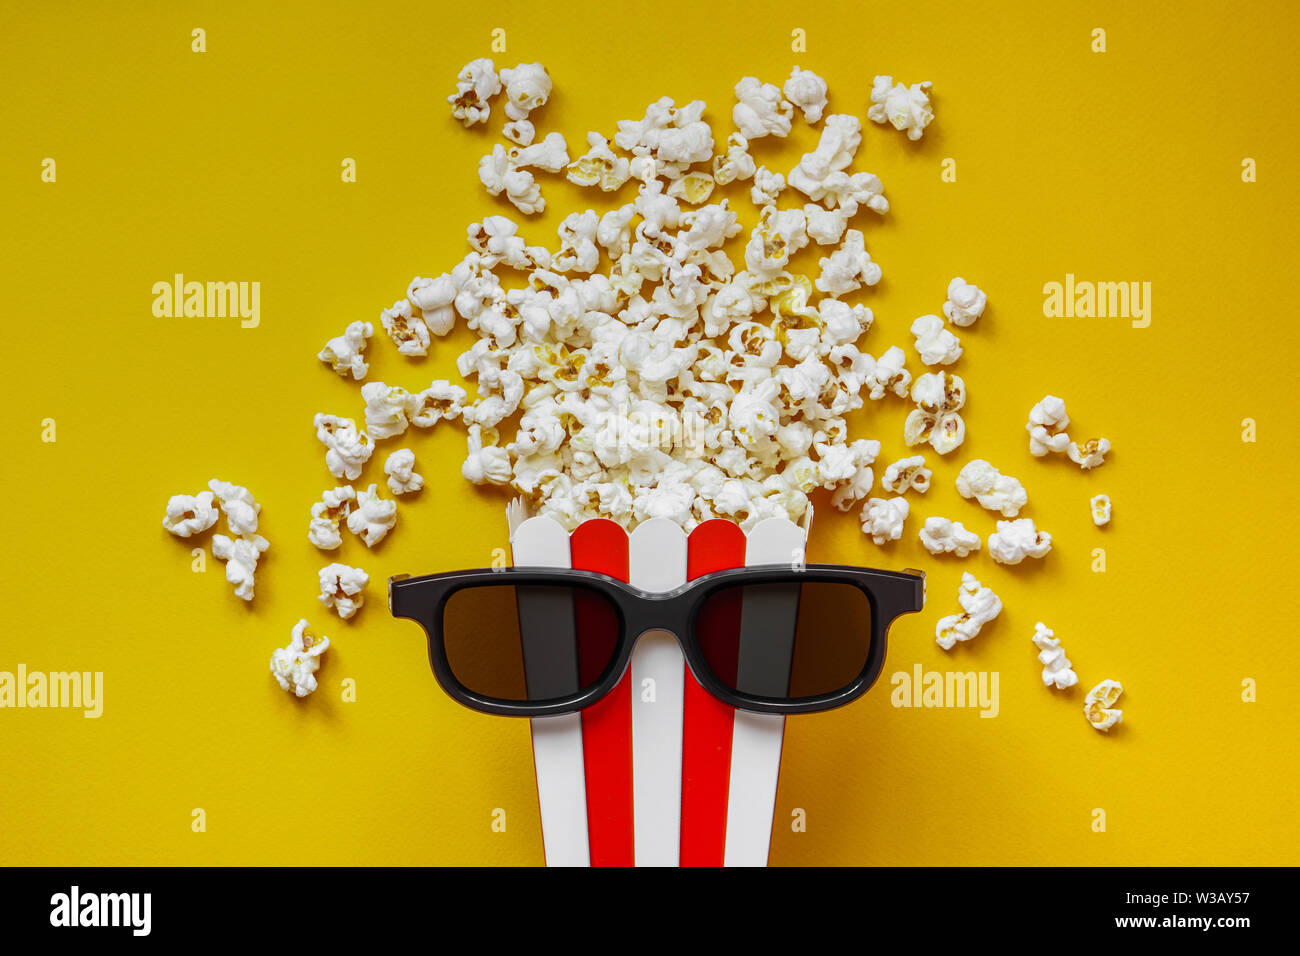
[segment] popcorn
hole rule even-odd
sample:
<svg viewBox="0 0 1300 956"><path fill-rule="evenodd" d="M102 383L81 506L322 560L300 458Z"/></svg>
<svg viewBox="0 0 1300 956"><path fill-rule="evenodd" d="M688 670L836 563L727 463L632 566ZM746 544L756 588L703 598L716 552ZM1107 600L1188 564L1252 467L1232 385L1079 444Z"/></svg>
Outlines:
<svg viewBox="0 0 1300 956"><path fill-rule="evenodd" d="M508 452L496 444L500 437L494 428L477 425L469 426L468 443L468 455L462 467L462 476L474 484L507 484L511 479L513 471Z"/></svg>
<svg viewBox="0 0 1300 956"><path fill-rule="evenodd" d="M365 405L365 421L367 434L376 441L400 435L405 432L408 426L406 411L410 398L409 393L403 387L389 386L381 382L372 382L363 386L361 392ZM349 479L353 479L357 476L349 474Z"/></svg>
<svg viewBox="0 0 1300 956"><path fill-rule="evenodd" d="M936 372L920 375L912 385L911 396L917 406L908 416L904 425L904 441L910 446L928 442L941 456L960 446L965 437L965 424L958 411L964 406L965 394L964 380L950 373Z"/></svg>
<svg viewBox="0 0 1300 956"><path fill-rule="evenodd" d="M1026 427L1029 434L1029 451L1036 457L1043 457L1049 452L1060 453L1066 451L1069 441L1065 430L1069 425L1069 419L1064 401L1057 396L1047 395L1031 409Z"/></svg>
<svg viewBox="0 0 1300 956"><path fill-rule="evenodd" d="M718 185L726 185L731 182L752 179L756 172L756 163L748 151L748 139L739 133L731 133L727 141L727 151L725 155L715 156L713 160L713 180Z"/></svg>
<svg viewBox="0 0 1300 956"><path fill-rule="evenodd" d="M754 174L751 190L751 200L756 206L763 207L775 204L780 193L785 189L786 183L785 177L781 174L772 172L764 166L759 166Z"/></svg>
<svg viewBox="0 0 1300 956"><path fill-rule="evenodd" d="M415 457L413 451L406 449L399 449L388 456L384 469L388 476L387 485L395 496L419 491L424 485L424 478L414 471L415 465Z"/></svg>
<svg viewBox="0 0 1300 956"><path fill-rule="evenodd" d="M355 490L351 486L345 485L323 492L322 501L312 504L308 539L317 548L323 550L334 550L341 546L342 541L340 525L346 521L356 498Z"/></svg>
<svg viewBox="0 0 1300 956"><path fill-rule="evenodd" d="M507 155L509 164L516 169L535 168L551 173L557 173L570 164L565 138L559 133L552 132L540 143L522 147L517 146L508 150Z"/></svg>
<svg viewBox="0 0 1300 956"><path fill-rule="evenodd" d="M904 522L909 512L909 505L905 498L896 497L891 499L870 498L863 510L860 517L863 533L871 535L874 543L878 545L901 538Z"/></svg>
<svg viewBox="0 0 1300 956"><path fill-rule="evenodd" d="M816 151L803 155L799 164L788 176L789 184L813 200L821 202L828 208L840 208L850 218L862 204L882 215L889 210L889 202L883 195L883 185L877 176L867 172L850 174L845 171L852 161L861 141L859 120L854 116L837 114L827 117Z"/></svg>
<svg viewBox="0 0 1300 956"><path fill-rule="evenodd" d="M544 211L545 203L533 174L512 162L504 146L497 144L490 153L480 159L478 167L479 178L490 195L496 196L505 191L507 199L518 209L529 216Z"/></svg>
<svg viewBox="0 0 1300 956"><path fill-rule="evenodd" d="M909 490L914 490L922 494L926 493L930 486L932 474L931 469L925 468L924 456L914 456L901 459L888 466L882 480L882 488L901 496Z"/></svg>
<svg viewBox="0 0 1300 956"><path fill-rule="evenodd" d="M1092 519L1095 525L1100 527L1110 523L1112 507L1111 501L1107 495L1099 494L1090 499L1090 504Z"/></svg>
<svg viewBox="0 0 1300 956"><path fill-rule="evenodd" d="M280 687L300 698L310 694L318 688L316 674L320 665L320 658L330 645L329 637L323 636L317 637L310 631L307 619L300 619L293 629L289 645L275 650L270 659L270 670Z"/></svg>
<svg viewBox="0 0 1300 956"><path fill-rule="evenodd" d="M839 243L851 217L848 209L842 207L838 209L828 210L815 203L809 203L802 206L805 215L807 236L820 245L833 245Z"/></svg>
<svg viewBox="0 0 1300 956"><path fill-rule="evenodd" d="M796 66L784 85L782 91L786 100L802 111L806 121L811 124L817 123L821 118L827 104L828 85L823 79L811 71L803 70Z"/></svg>
<svg viewBox="0 0 1300 956"><path fill-rule="evenodd" d="M914 321L911 327L911 332L915 337L915 347L923 363L927 365L946 365L954 363L962 355L962 348L956 336L945 328L943 319L936 315L931 314L921 316Z"/></svg>
<svg viewBox="0 0 1300 956"><path fill-rule="evenodd" d="M1080 466L1084 470L1089 470L1104 463L1104 456L1109 452L1111 447L1109 441L1104 438L1090 440L1082 445L1071 440L1067 448L1067 457Z"/></svg>
<svg viewBox="0 0 1300 956"><path fill-rule="evenodd" d="M817 477L825 486L836 487L831 504L840 511L847 511L857 502L868 496L874 481L874 474L871 467L880 451L880 441L858 439L837 454L844 459L845 468L839 472L831 471L836 459L835 447L828 447L817 467ZM785 471L797 471L797 463L791 463ZM811 487L800 487L804 493L811 491Z"/></svg>
<svg viewBox="0 0 1300 956"><path fill-rule="evenodd" d="M505 138L521 146L528 146L533 142L536 132L534 124L526 120L510 121L504 124L502 131Z"/></svg>
<svg viewBox="0 0 1300 956"><path fill-rule="evenodd" d="M667 195L683 199L691 205L698 205L707 201L716 185L712 176L708 173L700 171L690 171L672 182L668 190Z"/></svg>
<svg viewBox="0 0 1300 956"><path fill-rule="evenodd" d="M269 543L265 538L255 533L247 533L233 539L223 534L214 535L212 543L214 557L226 563L226 580L235 586L235 595L245 601L250 601L254 598L255 573L260 555L267 550Z"/></svg>
<svg viewBox="0 0 1300 956"><path fill-rule="evenodd" d="M522 272L549 267L551 258L549 251L539 246L527 246L523 237L518 235L518 225L503 215L486 216L480 223L472 223L467 230L467 241L479 258L479 264L484 268L490 269L501 263ZM455 299L455 282L447 275L448 284L452 290L440 304L444 307Z"/></svg>
<svg viewBox="0 0 1300 956"><path fill-rule="evenodd" d="M1059 640L1054 637L1054 632L1041 622L1037 622L1032 640L1035 646L1039 648L1038 660L1043 666L1041 677L1045 686L1066 689L1078 683L1077 674L1071 669L1072 665L1062 648Z"/></svg>
<svg viewBox="0 0 1300 956"><path fill-rule="evenodd" d="M219 513L214 504L214 492L205 490L197 496L179 495L173 496L169 499L162 525L164 529L176 536L184 538L206 531L216 523Z"/></svg>
<svg viewBox="0 0 1300 956"><path fill-rule="evenodd" d="M1027 493L1018 479L1000 473L998 469L983 459L975 459L965 465L959 473L956 482L957 489L963 498L975 498L981 506L989 510L1000 512L1005 517L1014 518L1027 503Z"/></svg>
<svg viewBox="0 0 1300 956"><path fill-rule="evenodd" d="M864 235L858 230L848 229L841 246L829 257L820 259L821 274L815 283L817 290L832 296L842 295L860 288L864 284L873 287L883 275L880 266L872 261L865 249Z"/></svg>
<svg viewBox="0 0 1300 956"><path fill-rule="evenodd" d="M1011 521L997 521L997 532L989 536L988 543L989 552L996 562L1008 565L1017 565L1027 557L1042 558L1051 550L1051 535L1044 531L1037 530L1032 519L1025 518Z"/></svg>
<svg viewBox="0 0 1300 956"><path fill-rule="evenodd" d="M629 161L625 158L616 156L609 147L610 141L597 132L589 132L587 136L588 152L568 165L566 175L570 181L580 186L599 186L602 191L611 192L620 188L630 177Z"/></svg>
<svg viewBox="0 0 1300 956"><path fill-rule="evenodd" d="M878 360L868 355L857 356L863 363L863 382L871 400L881 400L889 391L900 397L907 397L912 379L910 374L904 366L905 356L901 348L894 346L886 350Z"/></svg>
<svg viewBox="0 0 1300 956"><path fill-rule="evenodd" d="M329 364L334 371L344 377L351 375L354 380L362 380L367 373L369 366L364 360L364 353L368 340L373 334L372 323L357 321L348 325L343 335L330 339L318 354L320 360Z"/></svg>
<svg viewBox="0 0 1300 956"><path fill-rule="evenodd" d="M458 76L456 91L446 99L452 107L452 115L467 128L486 121L490 114L490 99L500 91L501 83L491 59L481 58L472 61L462 68Z"/></svg>
<svg viewBox="0 0 1300 956"><path fill-rule="evenodd" d="M334 478L352 480L358 478L365 463L372 455L374 447L368 435L358 430L353 420L332 415L318 413L313 419L319 441L327 447L326 466Z"/></svg>
<svg viewBox="0 0 1300 956"><path fill-rule="evenodd" d="M552 257L551 268L558 273L574 272L589 274L599 265L600 249L596 240L600 217L594 210L589 209L582 213L573 213L565 217L558 229L561 249Z"/></svg>
<svg viewBox="0 0 1300 956"><path fill-rule="evenodd" d="M936 627L936 641L943 650L949 650L958 642L969 641L979 634L983 626L997 617L1002 609L1002 602L990 588L982 586L978 579L970 573L964 573L958 593L958 600L963 610L963 614L945 616L938 621Z"/></svg>
<svg viewBox="0 0 1300 956"><path fill-rule="evenodd" d="M915 141L922 137L924 128L935 118L929 102L928 91L933 84L928 80L908 87L902 83L894 84L892 76L878 75L874 79L870 105L866 114L871 121L881 124L889 123L897 130L906 132L909 139Z"/></svg>
<svg viewBox="0 0 1300 956"><path fill-rule="evenodd" d="M648 106L644 118L639 121L618 121L619 130L614 139L618 147L636 156L631 165L632 175L644 178L638 172L638 165L650 164L647 170L650 176L659 175L671 180L677 178L692 164L710 161L713 153L712 129L701 118L706 105L697 99L677 109L672 98L664 97Z"/></svg>
<svg viewBox="0 0 1300 956"><path fill-rule="evenodd" d="M422 318L415 315L411 303L405 299L396 301L393 306L382 311L380 315L381 324L400 354L411 356L426 356L430 342L430 331ZM358 379L364 377L364 370L361 376L353 376Z"/></svg>
<svg viewBox="0 0 1300 956"><path fill-rule="evenodd" d="M950 281L947 292L947 300L943 307L944 316L956 327L969 327L983 314L987 299L986 294L973 284L966 283L960 276Z"/></svg>
<svg viewBox="0 0 1300 956"><path fill-rule="evenodd" d="M365 600L363 591L369 581L369 576L364 570L339 563L333 563L321 569L318 574L320 587L319 600L327 609L334 609L341 619L350 619L363 605Z"/></svg>
<svg viewBox="0 0 1300 956"><path fill-rule="evenodd" d="M1094 686L1085 697L1084 713L1087 720L1097 730L1105 732L1122 721L1123 710L1113 708L1123 692L1122 684L1118 681L1107 679Z"/></svg>
<svg viewBox="0 0 1300 956"><path fill-rule="evenodd" d="M965 557L972 552L981 549L981 538L976 534L969 531L959 522L936 516L927 518L918 536L926 550L935 555L953 553L960 557Z"/></svg>
<svg viewBox="0 0 1300 956"><path fill-rule="evenodd" d="M741 134L751 140L771 134L780 137L786 137L790 133L794 107L783 99L782 90L772 84L764 84L754 77L744 77L734 88L738 102L733 108L732 117Z"/></svg>
<svg viewBox="0 0 1300 956"><path fill-rule="evenodd" d="M376 484L372 484L365 490L357 493L355 507L347 516L346 520L348 529L359 537L368 548L372 548L382 540L396 524L396 502L390 499L382 499L378 493Z"/></svg>
<svg viewBox="0 0 1300 956"><path fill-rule="evenodd" d="M745 248L745 263L748 271L759 276L770 277L784 269L793 253L807 245L804 213L799 209L778 210L773 206L766 206L763 210ZM836 264L836 269L832 271L832 278L847 282L856 263L851 249ZM823 259L823 270L828 261Z"/></svg>
<svg viewBox="0 0 1300 956"><path fill-rule="evenodd" d="M511 69L503 69L500 74L500 82L505 88L506 97L504 110L507 116L514 124L507 123L507 137L526 146L533 139L533 125L527 121L529 114L546 103L553 88L552 80L542 63L522 63Z"/></svg>
<svg viewBox="0 0 1300 956"><path fill-rule="evenodd" d="M407 289L407 297L411 304L420 310L424 323L432 334L440 336L447 335L454 324L456 314L452 305L458 290L451 275L446 274L434 279L416 277Z"/></svg>
<svg viewBox="0 0 1300 956"><path fill-rule="evenodd" d="M209 483L209 487L215 496L226 519L229 530L235 535L251 535L257 531L260 507L246 488L213 478Z"/></svg>
<svg viewBox="0 0 1300 956"><path fill-rule="evenodd" d="M438 421L455 419L461 417L468 397L465 389L446 380L435 380L428 389L407 396L406 414L411 425L422 428L432 428Z"/></svg>

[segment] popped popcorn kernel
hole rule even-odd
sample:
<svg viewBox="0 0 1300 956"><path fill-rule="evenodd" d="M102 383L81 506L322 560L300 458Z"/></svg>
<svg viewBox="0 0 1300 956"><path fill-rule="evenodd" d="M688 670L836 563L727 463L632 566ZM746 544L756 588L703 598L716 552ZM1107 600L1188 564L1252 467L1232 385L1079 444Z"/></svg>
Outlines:
<svg viewBox="0 0 1300 956"><path fill-rule="evenodd" d="M996 562L1007 565L1017 565L1027 557L1042 558L1051 550L1051 535L1044 531L1037 530L1032 519L1025 518L1009 521L997 521L997 532L989 536L988 543L989 552Z"/></svg>
<svg viewBox="0 0 1300 956"><path fill-rule="evenodd" d="M1109 496L1102 494L1090 498L1090 506L1092 519L1095 525L1099 527L1107 525L1111 521L1112 505Z"/></svg>
<svg viewBox="0 0 1300 956"><path fill-rule="evenodd" d="M1002 601L990 588L983 586L975 576L964 572L958 594L958 601L963 610L961 614L942 617L936 624L936 642L943 650L950 650L956 643L969 641L978 636L984 625L996 618L1002 610Z"/></svg>
<svg viewBox="0 0 1300 956"><path fill-rule="evenodd" d="M356 497L355 491L349 484L324 491L321 501L312 505L308 536L309 541L317 548L323 550L335 550L342 545L340 526L345 523Z"/></svg>
<svg viewBox="0 0 1300 956"><path fill-rule="evenodd" d="M313 418L319 441L326 446L326 467L335 478L352 481L359 477L362 469L373 453L374 446L366 432L358 430L353 420L332 415L319 413Z"/></svg>
<svg viewBox="0 0 1300 956"><path fill-rule="evenodd" d="M409 449L399 449L388 456L384 469L387 476L387 486L395 496L417 492L424 487L424 478L415 471L415 454Z"/></svg>
<svg viewBox="0 0 1300 956"><path fill-rule="evenodd" d="M369 582L369 575L364 570L339 563L333 563L321 569L318 574L320 587L319 601L328 609L332 609L344 620L352 618L363 605L365 600L363 591Z"/></svg>
<svg viewBox="0 0 1300 956"><path fill-rule="evenodd" d="M329 340L318 354L318 358L327 364L337 373L345 378L350 374L354 381L363 379L368 372L369 367L363 357L369 339L373 334L373 324L366 322L356 321L349 324L342 335Z"/></svg>
<svg viewBox="0 0 1300 956"><path fill-rule="evenodd" d="M889 499L870 498L860 515L863 533L871 536L874 543L878 545L901 538L905 520L909 512L909 505L906 499L899 497Z"/></svg>
<svg viewBox="0 0 1300 956"><path fill-rule="evenodd" d="M396 502L391 499L384 499L379 496L376 484L371 484L367 489L356 494L355 506L346 517L348 530L360 537L367 548L372 548L382 540L396 524Z"/></svg>
<svg viewBox="0 0 1300 956"><path fill-rule="evenodd" d="M979 535L969 531L959 522L937 516L927 517L918 537L928 552L934 555L953 553L958 557L965 557L972 552L980 549L982 543Z"/></svg>
<svg viewBox="0 0 1300 956"><path fill-rule="evenodd" d="M1045 686L1064 690L1078 683L1078 676L1072 669L1072 663L1065 654L1058 639L1054 637L1054 632L1041 622L1037 622L1032 640L1035 646L1039 649L1038 660L1043 667L1041 675Z"/></svg>
<svg viewBox="0 0 1300 956"><path fill-rule="evenodd" d="M890 124L897 130L906 132L909 140L915 141L921 138L924 130L934 118L928 94L932 84L929 80L909 86L902 83L894 84L892 76L879 75L874 78L870 104L867 114L871 121L881 124Z"/></svg>
<svg viewBox="0 0 1300 956"><path fill-rule="evenodd" d="M1122 721L1123 711L1113 707L1123 692L1123 686L1119 681L1108 679L1102 681L1091 689L1086 696L1084 707L1085 718L1097 730L1107 732Z"/></svg>
<svg viewBox="0 0 1300 956"><path fill-rule="evenodd" d="M811 71L803 70L797 66L792 69L790 77L785 81L782 91L786 100L799 109L808 123L815 124L820 120L827 105L828 86L825 80Z"/></svg>
<svg viewBox="0 0 1300 956"><path fill-rule="evenodd" d="M1111 449L1110 443L1105 437L1088 441L1082 444L1071 441L1067 448L1067 458L1079 465L1082 470L1089 470L1104 464L1104 457Z"/></svg>
<svg viewBox="0 0 1300 956"><path fill-rule="evenodd" d="M950 373L934 372L918 376L911 387L911 397L917 407L910 412L904 424L904 442L910 446L927 443L940 455L946 455L961 445L965 436L965 424L959 412L965 401L965 384L961 377Z"/></svg>
<svg viewBox="0 0 1300 956"><path fill-rule="evenodd" d="M948 321L957 327L968 327L981 317L988 301L986 294L975 285L967 282L959 276L951 280L947 290L947 300L943 307L943 312Z"/></svg>
<svg viewBox="0 0 1300 956"><path fill-rule="evenodd" d="M260 555L268 549L269 543L265 538L255 533L246 533L234 538L221 534L214 535L212 545L214 557L226 563L226 580L234 586L236 596L245 601L254 600L255 574Z"/></svg>
<svg viewBox="0 0 1300 956"><path fill-rule="evenodd" d="M589 151L569 164L565 176L572 182L582 187L598 186L603 192L614 192L626 183L631 176L629 162L626 158L617 156L610 148L610 141L597 132L588 132L587 137Z"/></svg>
<svg viewBox="0 0 1300 956"><path fill-rule="evenodd" d="M882 480L882 488L901 496L911 489L923 494L929 490L932 474L931 470L925 467L924 456L911 456L897 461L888 466Z"/></svg>
<svg viewBox="0 0 1300 956"><path fill-rule="evenodd" d="M975 459L965 465L959 473L956 482L957 489L963 498L975 498L981 506L989 510L996 511L1009 518L1015 517L1027 503L1027 493L1018 479L1004 474L984 459Z"/></svg>
<svg viewBox="0 0 1300 956"><path fill-rule="evenodd" d="M514 125L508 138L526 145L532 141L533 128L528 119L531 112L545 105L553 89L553 81L542 63L520 63L513 68L503 69L500 73L499 82L505 89L505 103L504 110L508 118Z"/></svg>
<svg viewBox="0 0 1300 956"><path fill-rule="evenodd" d="M270 670L280 687L300 698L313 693L318 687L316 675L320 665L320 658L330 645L329 638L323 635L319 637L312 633L306 619L300 619L292 630L290 643L286 647L275 649L270 659Z"/></svg>
<svg viewBox="0 0 1300 956"><path fill-rule="evenodd" d="M365 406L366 433L376 441L400 435L405 432L409 424L406 414L410 396L406 389L378 382L364 384L361 391ZM349 475L350 480L356 476Z"/></svg>
<svg viewBox="0 0 1300 956"><path fill-rule="evenodd" d="M452 109L452 115L466 127L486 122L490 114L490 101L501 89L501 83L492 60L487 58L478 58L465 65L459 73L455 92L446 98Z"/></svg>
<svg viewBox="0 0 1300 956"><path fill-rule="evenodd" d="M1070 422L1064 401L1057 396L1047 395L1031 409L1026 426L1029 436L1029 451L1036 457L1043 457L1049 453L1060 453L1065 452L1069 443L1069 438L1066 432Z"/></svg>
<svg viewBox="0 0 1300 956"><path fill-rule="evenodd" d="M214 505L214 492L205 490L197 496L181 495L172 496L168 502L162 525L165 530L178 537L187 538L205 531L212 527L218 519L219 511Z"/></svg>
<svg viewBox="0 0 1300 956"><path fill-rule="evenodd" d="M258 530L258 520L261 508L247 488L217 479L211 479L208 486L216 498L222 512L225 516L229 530L235 535L251 535Z"/></svg>
<svg viewBox="0 0 1300 956"><path fill-rule="evenodd" d="M957 337L945 328L943 320L939 316L931 314L918 317L912 324L910 331L915 338L915 348L923 363L927 365L946 365L954 363L962 355L962 348Z"/></svg>
<svg viewBox="0 0 1300 956"><path fill-rule="evenodd" d="M735 87L734 91L738 101L733 108L732 117L741 134L750 140L769 135L785 138L790 132L794 107L783 98L781 89L770 83L763 83L753 76L743 78Z"/></svg>

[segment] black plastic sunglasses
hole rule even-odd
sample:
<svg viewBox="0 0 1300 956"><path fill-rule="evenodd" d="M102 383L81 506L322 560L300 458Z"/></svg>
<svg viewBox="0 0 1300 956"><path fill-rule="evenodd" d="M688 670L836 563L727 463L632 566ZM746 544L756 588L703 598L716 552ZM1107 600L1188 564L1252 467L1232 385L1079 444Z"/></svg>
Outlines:
<svg viewBox="0 0 1300 956"><path fill-rule="evenodd" d="M733 568L703 575L672 591L653 594L597 572L547 568L478 569L414 577L402 575L389 579L390 613L419 622L427 633L430 663L440 686L456 701L477 711L506 716L539 717L572 713L597 703L617 686L628 665L637 639L650 630L666 630L677 638L693 676L708 693L729 706L756 713L791 714L825 711L854 701L871 687L883 667L888 627L897 616L923 609L926 576L920 571L894 572L837 565L779 566Z"/></svg>

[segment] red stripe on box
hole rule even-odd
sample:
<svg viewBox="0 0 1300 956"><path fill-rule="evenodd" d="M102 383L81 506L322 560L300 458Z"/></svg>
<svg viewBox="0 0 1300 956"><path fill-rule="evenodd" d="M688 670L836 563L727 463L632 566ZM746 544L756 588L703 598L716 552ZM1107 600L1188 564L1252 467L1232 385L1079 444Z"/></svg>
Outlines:
<svg viewBox="0 0 1300 956"><path fill-rule="evenodd" d="M688 670L685 689L684 710L680 866L723 866L724 856L734 710L708 694ZM745 562L746 537L736 523L715 518L696 527L688 537L688 580L718 570L743 566ZM722 605L717 598L704 608L696 630L708 652L709 663L723 680L735 680L739 645L740 593L732 603Z"/></svg>
<svg viewBox="0 0 1300 956"><path fill-rule="evenodd" d="M634 861L633 800L633 768L631 726L632 701L630 668L614 691L597 704L581 711L590 856L591 866L632 866ZM592 519L581 524L570 534L571 566L576 569L594 571L627 581L629 568L629 538L621 526L607 519ZM581 642L579 666L585 676L592 668L603 669L606 660L594 660L600 649ZM578 620L580 641L583 634L581 614Z"/></svg>

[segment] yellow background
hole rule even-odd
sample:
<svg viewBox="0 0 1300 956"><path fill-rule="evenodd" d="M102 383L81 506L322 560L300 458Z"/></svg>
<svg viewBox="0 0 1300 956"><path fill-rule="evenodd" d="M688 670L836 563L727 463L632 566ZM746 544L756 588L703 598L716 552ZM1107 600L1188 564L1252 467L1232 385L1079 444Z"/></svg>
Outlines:
<svg viewBox="0 0 1300 956"><path fill-rule="evenodd" d="M376 320L414 276L441 273L463 255L466 223L509 208L482 193L474 165L501 128L499 100L487 129L461 130L444 103L462 63L488 53L491 28L509 30L500 65L541 59L557 83L537 127L564 132L575 155L588 128L609 133L660 95L706 99L718 142L730 131L731 86L747 73L780 83L796 62L830 81L832 110L864 115L873 74L933 80L937 118L920 143L868 123L857 164L882 176L893 212L857 221L886 279L861 297L877 314L863 348L902 344L919 372L907 325L941 305L949 278L961 274L989 292L988 313L962 335L968 441L939 465L900 542L880 550L822 501L812 533L811 560L928 569L929 607L894 626L883 682L856 706L789 722L773 840L772 863L1285 864L1297 860L1294 545L1297 153L1293 9L1205 4L658 4L637 15L591 6L286 3L13 4L0 10L0 206L3 210L4 446L0 669L104 671L103 718L67 711L0 711L0 862L17 864L542 863L528 724L461 710L435 687L418 629L386 614L386 576L486 565L506 542L503 495L470 487L458 476L464 437L454 425L407 436L429 485L374 554L350 537L337 557L371 572L370 604L342 623L316 603L316 570L328 561L305 540L309 506L332 481L310 423L317 410L360 416L359 388L315 361L316 350L356 318L376 322L371 378L418 388L449 374L471 334L461 328L422 362L397 356ZM1017 568L929 558L914 537L924 515L947 514L986 536L994 517L956 495L952 479L969 458L986 457L1028 486L1031 516L1056 539L1049 557ZM234 598L217 561L192 574L190 547L159 528L167 496L200 491L212 476L247 484L263 504L262 531L271 540L251 607ZM1000 672L1001 714L891 708L887 676L915 665ZM262 324L151 316L151 285L180 272L191 279L261 282ZM1042 317L1042 285L1065 276L1153 283L1153 323ZM1029 457L1023 426L1028 408L1048 391L1065 397L1080 436L1107 435L1116 449L1099 471ZM279 690L266 663L301 615L332 638L318 694L301 702ZM945 655L932 638L966 568L1002 595L1006 610L976 641ZM1044 690L1030 637L1038 619L1055 628L1083 681L1069 693ZM1125 724L1106 738L1080 716L1083 691L1106 676L1123 680ZM883 441L882 465L901 455L905 402L889 399L858 415L854 434ZM606 199L541 175L549 209L524 234L550 246L564 211ZM792 143L761 142L755 153L788 170L815 139L800 120ZM1093 528L1087 499L1102 490L1115 500L1112 526ZM373 458L363 481L378 481L391 443ZM340 182L342 158L357 159L358 183ZM790 53L794 27L807 29L808 53ZM1258 160L1258 183L1241 182L1242 158ZM191 53L191 28L207 30L207 53ZM57 160L57 183L40 182L42 158ZM41 443L41 419L57 419L57 442ZM792 808L807 810L808 832L791 833ZM1092 548L1106 548L1107 572L1090 571ZM356 679L358 702L342 703L339 683ZM1258 702L1241 702L1242 679L1257 680ZM1258 442L1241 442L1244 417L1258 421ZM1107 30L1107 53L1090 52L1095 27ZM943 158L956 159L957 182L940 182ZM507 832L489 830L496 807L507 809ZM1107 811L1106 833L1091 830L1093 808ZM207 832L190 831L196 807L207 811Z"/></svg>

